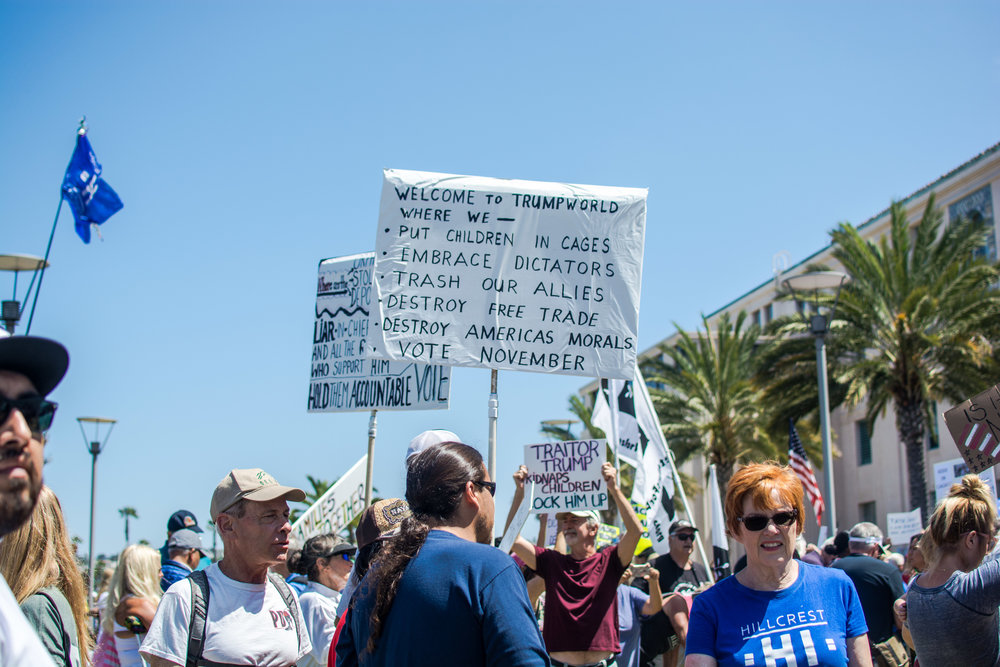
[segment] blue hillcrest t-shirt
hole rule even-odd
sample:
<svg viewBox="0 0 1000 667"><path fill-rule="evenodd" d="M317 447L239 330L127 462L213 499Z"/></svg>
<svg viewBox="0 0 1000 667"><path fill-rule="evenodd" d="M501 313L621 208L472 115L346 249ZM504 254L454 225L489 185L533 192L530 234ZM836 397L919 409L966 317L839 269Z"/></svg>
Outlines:
<svg viewBox="0 0 1000 667"><path fill-rule="evenodd" d="M756 591L742 585L731 575L695 598L690 620L686 653L713 656L721 666L743 667L751 665L847 666L846 638L866 634L867 627L858 596L851 580L841 571L798 562L799 574L794 585L779 591Z"/></svg>

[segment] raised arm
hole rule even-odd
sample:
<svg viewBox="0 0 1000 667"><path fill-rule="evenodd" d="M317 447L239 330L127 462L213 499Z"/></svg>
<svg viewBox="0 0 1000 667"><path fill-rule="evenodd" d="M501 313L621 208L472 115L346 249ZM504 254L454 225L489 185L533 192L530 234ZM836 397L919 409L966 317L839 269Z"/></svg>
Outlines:
<svg viewBox="0 0 1000 667"><path fill-rule="evenodd" d="M659 571L651 567L648 572L649 573L642 578L646 579L649 585L649 598L642 610L642 614L648 616L655 614L663 608L663 599L661 589L659 583Z"/></svg>
<svg viewBox="0 0 1000 667"><path fill-rule="evenodd" d="M617 471L611 463L605 462L602 466L601 472L607 484L609 495L614 501L623 520L625 532L618 544L618 555L623 566L628 566L631 561L642 534L642 528L637 516L629 500L625 497L618 484L618 478Z"/></svg>

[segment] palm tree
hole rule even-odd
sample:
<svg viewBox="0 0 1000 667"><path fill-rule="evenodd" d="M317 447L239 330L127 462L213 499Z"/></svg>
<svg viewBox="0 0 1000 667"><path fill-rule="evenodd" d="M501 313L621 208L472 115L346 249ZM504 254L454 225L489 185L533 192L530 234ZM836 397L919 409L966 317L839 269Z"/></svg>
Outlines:
<svg viewBox="0 0 1000 667"><path fill-rule="evenodd" d="M999 375L994 343L1000 336L1000 268L976 252L987 240L987 231L981 221L962 218L942 228L942 212L935 207L932 193L920 220L911 228L901 202L890 204L890 232L877 241L866 241L852 225L842 222L832 233L833 255L851 278L842 291L830 339L847 352L834 367L835 380L842 385L846 401L853 406L867 399L867 420L871 423L893 403L897 432L906 452L911 507L919 507L925 522L928 516L928 496L924 450L925 428L930 422L931 401L942 400L961 401L990 387Z"/></svg>
<svg viewBox="0 0 1000 667"><path fill-rule="evenodd" d="M125 539L127 545L130 540L129 523L130 516L132 518L139 518L136 509L130 506L126 506L118 510L120 516L124 518L125 524Z"/></svg>
<svg viewBox="0 0 1000 667"><path fill-rule="evenodd" d="M754 379L759 363L758 341L761 329L753 323L748 327L746 313L741 311L733 322L728 313L723 314L714 330L710 326L707 318L703 317L704 332L699 330L694 337L682 330L677 345L660 347L670 364L655 358L644 364L644 375L651 384L650 392L666 437L680 462L696 453L702 453L709 463L716 464L720 489L724 493L737 463L774 457L778 451L775 441L765 428L767 420L762 391Z"/></svg>
<svg viewBox="0 0 1000 667"><path fill-rule="evenodd" d="M584 430L591 438L601 439L605 437L604 431L592 424L592 409L578 394L569 396L569 410L577 419L581 423ZM541 422L541 434L558 441L566 441L578 439L569 429L557 425ZM583 437L581 433L579 437Z"/></svg>
<svg viewBox="0 0 1000 667"><path fill-rule="evenodd" d="M297 501L304 504L307 509L320 499L336 482L336 479L333 482L317 478L310 475L306 475L307 480L313 490L305 492L306 497L304 501ZM293 524L304 511L296 508L291 511L290 516L290 520Z"/></svg>

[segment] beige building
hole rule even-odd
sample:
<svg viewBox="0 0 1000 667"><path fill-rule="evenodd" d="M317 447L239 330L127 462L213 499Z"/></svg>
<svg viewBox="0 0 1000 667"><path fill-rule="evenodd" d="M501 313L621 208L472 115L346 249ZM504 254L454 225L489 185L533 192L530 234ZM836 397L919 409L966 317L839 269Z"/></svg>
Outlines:
<svg viewBox="0 0 1000 667"><path fill-rule="evenodd" d="M869 434L864 421L864 405L853 409L841 407L832 412L830 420L834 445L841 453L833 464L837 522L840 529L846 529L859 521L873 521L886 530L886 513L909 512L908 485L903 447L896 434L895 417L890 407ZM1000 194L1000 144L996 144L975 157L913 193L902 201L908 215L916 223L932 192L947 221L963 214L979 214L991 227L994 233L983 252L995 260L999 241L994 213ZM827 246L783 271L773 279L756 286L708 316L710 326L726 312L734 317L742 309L755 321L764 326L776 317L793 313L796 306L791 300L779 301L777 289L780 280L804 272L806 264L823 263L836 270L838 266ZM935 428L928 434L926 456L928 489L935 489L934 465L960 457L941 415L950 405L937 405ZM865 238L878 239L889 228L890 218L887 208L857 227ZM711 555L707 495L691 499L697 524L701 527L707 555ZM700 480L706 480L705 461L695 460L685 464L681 470ZM676 332L640 354L640 359L659 355L660 346L673 344L677 337ZM806 538L817 541L819 530L807 502ZM581 395L591 396L598 385L594 381L580 390ZM821 487L825 489L822 471L814 464Z"/></svg>

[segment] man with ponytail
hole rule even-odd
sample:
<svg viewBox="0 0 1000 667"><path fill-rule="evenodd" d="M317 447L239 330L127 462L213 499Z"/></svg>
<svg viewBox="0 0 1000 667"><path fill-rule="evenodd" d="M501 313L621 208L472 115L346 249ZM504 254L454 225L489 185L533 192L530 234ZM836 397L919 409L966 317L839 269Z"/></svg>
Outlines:
<svg viewBox="0 0 1000 667"><path fill-rule="evenodd" d="M459 442L444 442L420 451L407 461L406 500L413 514L402 521L398 535L384 545L355 594L336 647L337 667L498 666L541 666L549 664L531 609L523 577L514 560L493 547L495 483L490 479L481 455L473 448Z"/></svg>

